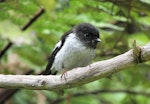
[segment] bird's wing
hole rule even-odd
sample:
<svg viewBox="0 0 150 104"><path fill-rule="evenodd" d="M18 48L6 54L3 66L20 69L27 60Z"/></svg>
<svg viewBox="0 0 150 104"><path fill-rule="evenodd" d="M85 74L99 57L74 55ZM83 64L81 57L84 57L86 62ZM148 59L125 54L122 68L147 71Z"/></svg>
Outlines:
<svg viewBox="0 0 150 104"><path fill-rule="evenodd" d="M50 70L52 66L56 55L62 47L64 43L67 36L71 33L72 33L72 30L70 30L64 34L61 39L62 40L58 42L55 46L55 47L52 52L48 59L48 63L46 67L45 72L42 74L47 75L51 74L55 74L58 72L51 73L51 70Z"/></svg>
<svg viewBox="0 0 150 104"><path fill-rule="evenodd" d="M61 48L62 46L62 42L60 40L56 45L48 59L48 63L45 70L44 75L54 74L50 72L52 71L50 70L52 66L56 55Z"/></svg>

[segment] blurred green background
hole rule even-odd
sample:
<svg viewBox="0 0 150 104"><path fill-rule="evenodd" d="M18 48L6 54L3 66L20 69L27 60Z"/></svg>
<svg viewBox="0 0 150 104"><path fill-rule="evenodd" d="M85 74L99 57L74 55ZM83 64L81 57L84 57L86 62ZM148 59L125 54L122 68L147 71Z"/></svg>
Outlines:
<svg viewBox="0 0 150 104"><path fill-rule="evenodd" d="M92 61L98 61L108 59L123 53L127 51L132 48L133 40L136 40L138 45L142 46L149 42L150 38L150 0L0 0L0 52L7 45L10 40L13 44L3 57L0 60L0 74L24 74L32 68L35 72L34 74L41 72L45 67L47 63L47 58L51 52L54 46L58 41L63 34L74 26L78 24L83 22L87 22L92 24L96 26L100 31L102 43L98 45L96 58ZM118 73L112 75L111 78L104 78L79 87L66 90L64 96L62 96L54 92L48 91L20 90L13 94L5 103L8 104L150 104L150 61L142 64L130 67L125 70ZM45 11L36 21L24 31L20 29L25 26L25 25L42 7ZM0 89L0 96L6 96L1 92L4 92L4 89ZM2 97L0 97L1 102Z"/></svg>

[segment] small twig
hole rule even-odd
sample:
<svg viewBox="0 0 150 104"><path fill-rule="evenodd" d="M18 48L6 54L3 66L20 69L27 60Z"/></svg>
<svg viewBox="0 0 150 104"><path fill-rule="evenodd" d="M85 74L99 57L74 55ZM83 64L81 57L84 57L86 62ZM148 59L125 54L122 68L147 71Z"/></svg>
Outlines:
<svg viewBox="0 0 150 104"><path fill-rule="evenodd" d="M40 10L38 10L32 18L23 26L21 30L24 31L25 30L38 19L45 11L43 8L40 8Z"/></svg>
<svg viewBox="0 0 150 104"><path fill-rule="evenodd" d="M113 15L114 8L115 4L112 4L111 9L111 15Z"/></svg>
<svg viewBox="0 0 150 104"><path fill-rule="evenodd" d="M141 92L130 90L113 90L105 89L101 89L99 90L88 92L78 93L70 95L69 96L72 97L78 97L82 96L93 95L107 93L124 93L132 95L140 95L148 97L150 97L150 93L146 92ZM67 96L68 97L65 97L59 98L55 100L52 102L50 103L53 104L57 104L63 101L69 97Z"/></svg>
<svg viewBox="0 0 150 104"><path fill-rule="evenodd" d="M10 40L9 42L0 52L0 60L2 57L6 52L12 45L13 44Z"/></svg>
<svg viewBox="0 0 150 104"><path fill-rule="evenodd" d="M120 41L122 39L125 32L127 26L129 22L130 13L131 9L131 3L130 5L131 1L128 3L129 5L127 16L126 19L127 17L127 21L124 26L124 29L117 40L112 49L115 49Z"/></svg>

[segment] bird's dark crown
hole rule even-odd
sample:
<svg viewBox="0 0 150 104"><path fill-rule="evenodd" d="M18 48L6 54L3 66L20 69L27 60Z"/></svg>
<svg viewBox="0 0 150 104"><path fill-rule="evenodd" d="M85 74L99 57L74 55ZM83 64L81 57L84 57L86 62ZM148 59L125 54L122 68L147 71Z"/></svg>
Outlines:
<svg viewBox="0 0 150 104"><path fill-rule="evenodd" d="M84 41L85 45L89 46L93 48L95 48L97 44L98 41L97 40L99 37L99 32L97 28L92 25L88 23L82 23L74 27L73 31L74 31L79 38L80 39L83 41Z"/></svg>
<svg viewBox="0 0 150 104"><path fill-rule="evenodd" d="M99 32L97 28L92 25L88 23L82 23L80 24L76 26L75 27L74 29L75 33L76 33L79 34L77 33L82 34L87 34L97 37L99 37Z"/></svg>

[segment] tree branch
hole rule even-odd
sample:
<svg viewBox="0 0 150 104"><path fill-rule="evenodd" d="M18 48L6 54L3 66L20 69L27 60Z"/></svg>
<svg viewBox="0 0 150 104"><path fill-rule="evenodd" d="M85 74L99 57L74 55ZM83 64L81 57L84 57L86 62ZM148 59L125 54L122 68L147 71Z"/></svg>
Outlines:
<svg viewBox="0 0 150 104"><path fill-rule="evenodd" d="M122 69L135 64L135 60L138 60L135 58L139 58L139 56L135 57L135 55L133 54L136 47L136 45L133 46L135 46L134 49L127 52L121 55L115 57L111 59L102 61L96 62L86 67L80 68L76 68L72 70L67 72L67 80L63 79L60 78L60 75L48 75L50 76L37 75L0 75L0 87L3 88L21 88L39 90L54 90L54 91L72 88L78 86L94 81L108 76L112 74L122 70ZM150 60L150 43L140 48L140 52L139 52L141 62L144 62Z"/></svg>
<svg viewBox="0 0 150 104"><path fill-rule="evenodd" d="M93 95L100 94L104 94L105 93L106 94L107 93L111 94L116 93L124 93L132 95L139 95L143 96L150 97L150 93L142 91L137 91L125 89L126 90L118 89L120 90L116 89L113 90L109 89L101 89L99 90L87 92L76 93L74 94L69 94L68 96L64 97L61 97L51 102L51 104L58 104L63 101L67 99L68 99L68 97L69 95L69 98L79 97L82 96Z"/></svg>
<svg viewBox="0 0 150 104"><path fill-rule="evenodd" d="M0 104L3 104L17 92L20 90L18 89L6 89L0 92ZM24 74L28 75L31 74L35 71L33 70L30 70Z"/></svg>

